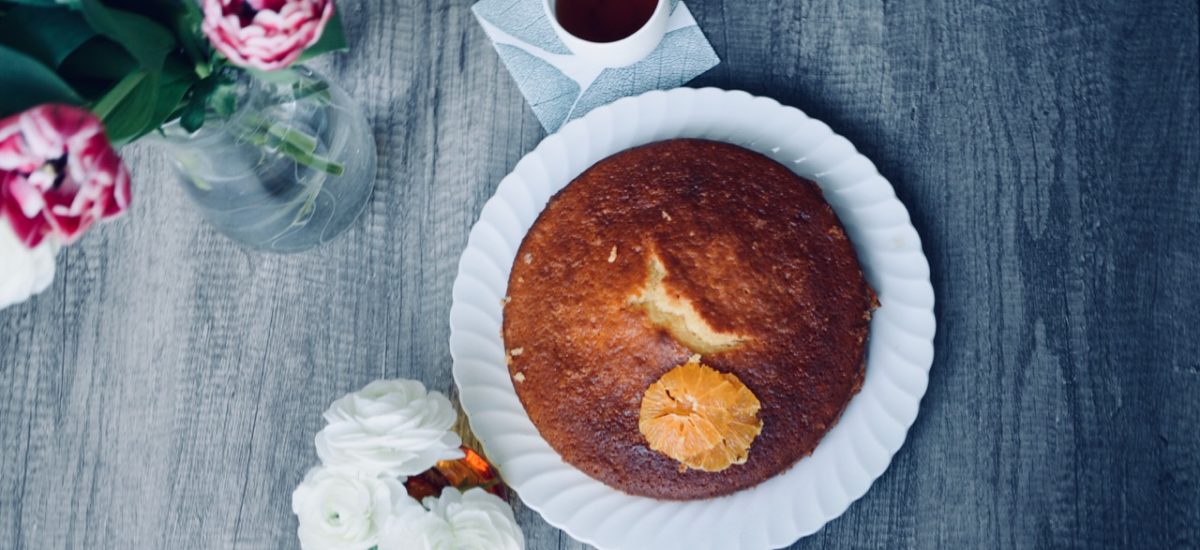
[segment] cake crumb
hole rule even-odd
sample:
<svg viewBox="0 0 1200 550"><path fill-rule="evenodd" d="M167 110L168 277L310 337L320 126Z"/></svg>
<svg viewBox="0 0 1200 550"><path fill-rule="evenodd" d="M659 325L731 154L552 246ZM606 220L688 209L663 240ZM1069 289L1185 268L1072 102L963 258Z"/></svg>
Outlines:
<svg viewBox="0 0 1200 550"><path fill-rule="evenodd" d="M519 348L513 348L510 352L511 356L513 357L520 356L523 352L524 351L522 347L517 347Z"/></svg>
<svg viewBox="0 0 1200 550"><path fill-rule="evenodd" d="M665 211L661 211L662 216L667 222L672 221L672 217L664 210Z"/></svg>
<svg viewBox="0 0 1200 550"><path fill-rule="evenodd" d="M506 296L500 300L501 306L506 305L511 302L511 296Z"/></svg>
<svg viewBox="0 0 1200 550"><path fill-rule="evenodd" d="M614 245L611 250L608 259L608 263L614 263L617 257L617 247L618 246Z"/></svg>
<svg viewBox="0 0 1200 550"><path fill-rule="evenodd" d="M532 263L533 258L531 253L527 253L523 255L523 262L528 265Z"/></svg>
<svg viewBox="0 0 1200 550"><path fill-rule="evenodd" d="M526 378L525 379L525 375L521 372L517 372L513 377L517 382L524 382Z"/></svg>

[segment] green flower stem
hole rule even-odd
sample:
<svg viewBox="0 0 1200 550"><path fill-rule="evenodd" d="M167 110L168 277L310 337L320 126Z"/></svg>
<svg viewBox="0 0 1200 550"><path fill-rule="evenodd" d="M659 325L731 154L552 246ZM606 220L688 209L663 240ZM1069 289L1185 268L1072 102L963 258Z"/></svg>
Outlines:
<svg viewBox="0 0 1200 550"><path fill-rule="evenodd" d="M256 121L242 124L247 141L259 147L271 147L276 149L279 153L287 155L299 164L337 176L341 175L345 172L343 165L319 155L315 154L316 142L314 138L285 126L277 124L269 124L260 117L252 116Z"/></svg>
<svg viewBox="0 0 1200 550"><path fill-rule="evenodd" d="M315 153L318 144L315 138L281 123L275 123L253 114L247 114L243 126L253 130L265 129L270 134L280 140L288 143L299 149L311 154Z"/></svg>
<svg viewBox="0 0 1200 550"><path fill-rule="evenodd" d="M289 143L283 142L280 150L285 154L289 155L298 163L315 169L320 170L335 176L341 176L344 172L344 166L341 164L321 156L315 155L296 148Z"/></svg>
<svg viewBox="0 0 1200 550"><path fill-rule="evenodd" d="M296 82L293 86L293 96L289 101L300 101L311 97L322 104L328 104L332 99L329 90L329 83L322 81L315 80L307 82L303 81Z"/></svg>
<svg viewBox="0 0 1200 550"><path fill-rule="evenodd" d="M272 135L302 151L311 154L315 154L317 147L317 143L315 139L305 134L288 127L277 124L274 124L268 127L268 132Z"/></svg>

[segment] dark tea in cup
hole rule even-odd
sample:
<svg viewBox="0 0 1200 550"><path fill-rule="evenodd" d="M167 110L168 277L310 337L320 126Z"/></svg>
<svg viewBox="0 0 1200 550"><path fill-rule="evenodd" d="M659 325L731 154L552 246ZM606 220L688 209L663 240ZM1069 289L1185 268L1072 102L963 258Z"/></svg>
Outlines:
<svg viewBox="0 0 1200 550"><path fill-rule="evenodd" d="M643 27L654 13L659 0L555 0L555 15L560 25L571 34L581 39L599 43L614 42L628 37Z"/></svg>

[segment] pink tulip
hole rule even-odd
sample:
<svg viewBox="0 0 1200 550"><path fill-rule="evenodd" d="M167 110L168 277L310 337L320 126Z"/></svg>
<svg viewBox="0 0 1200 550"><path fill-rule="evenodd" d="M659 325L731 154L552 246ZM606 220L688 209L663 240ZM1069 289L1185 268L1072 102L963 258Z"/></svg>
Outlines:
<svg viewBox="0 0 1200 550"><path fill-rule="evenodd" d="M72 244L96 221L116 217L128 207L130 200L130 175L104 134L101 122L90 111L66 105L46 104L0 120L0 218L8 222L21 242L30 248L36 247L48 235L55 235L65 244Z"/></svg>
<svg viewBox="0 0 1200 550"><path fill-rule="evenodd" d="M332 0L203 0L204 20L202 29L216 49L236 65L269 71L283 68L296 60L306 48L317 42L333 13L334 7Z"/></svg>

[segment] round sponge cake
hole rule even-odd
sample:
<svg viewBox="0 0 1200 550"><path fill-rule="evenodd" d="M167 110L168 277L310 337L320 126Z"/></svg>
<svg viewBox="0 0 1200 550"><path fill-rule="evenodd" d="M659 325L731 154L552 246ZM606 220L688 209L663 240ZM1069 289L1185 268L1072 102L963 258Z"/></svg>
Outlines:
<svg viewBox="0 0 1200 550"><path fill-rule="evenodd" d="M516 392L539 433L567 462L608 485L631 494L664 499L698 499L727 494L762 482L811 453L862 384L869 318L876 301L840 223L817 186L766 157L736 146L704 140L681 139L650 144L621 152L592 166L551 199L522 242L510 275L502 330ZM714 370L735 375L760 401L761 432L752 444L746 461L714 473L688 468L649 447L639 428L639 406L648 387L670 370L697 354Z"/></svg>

